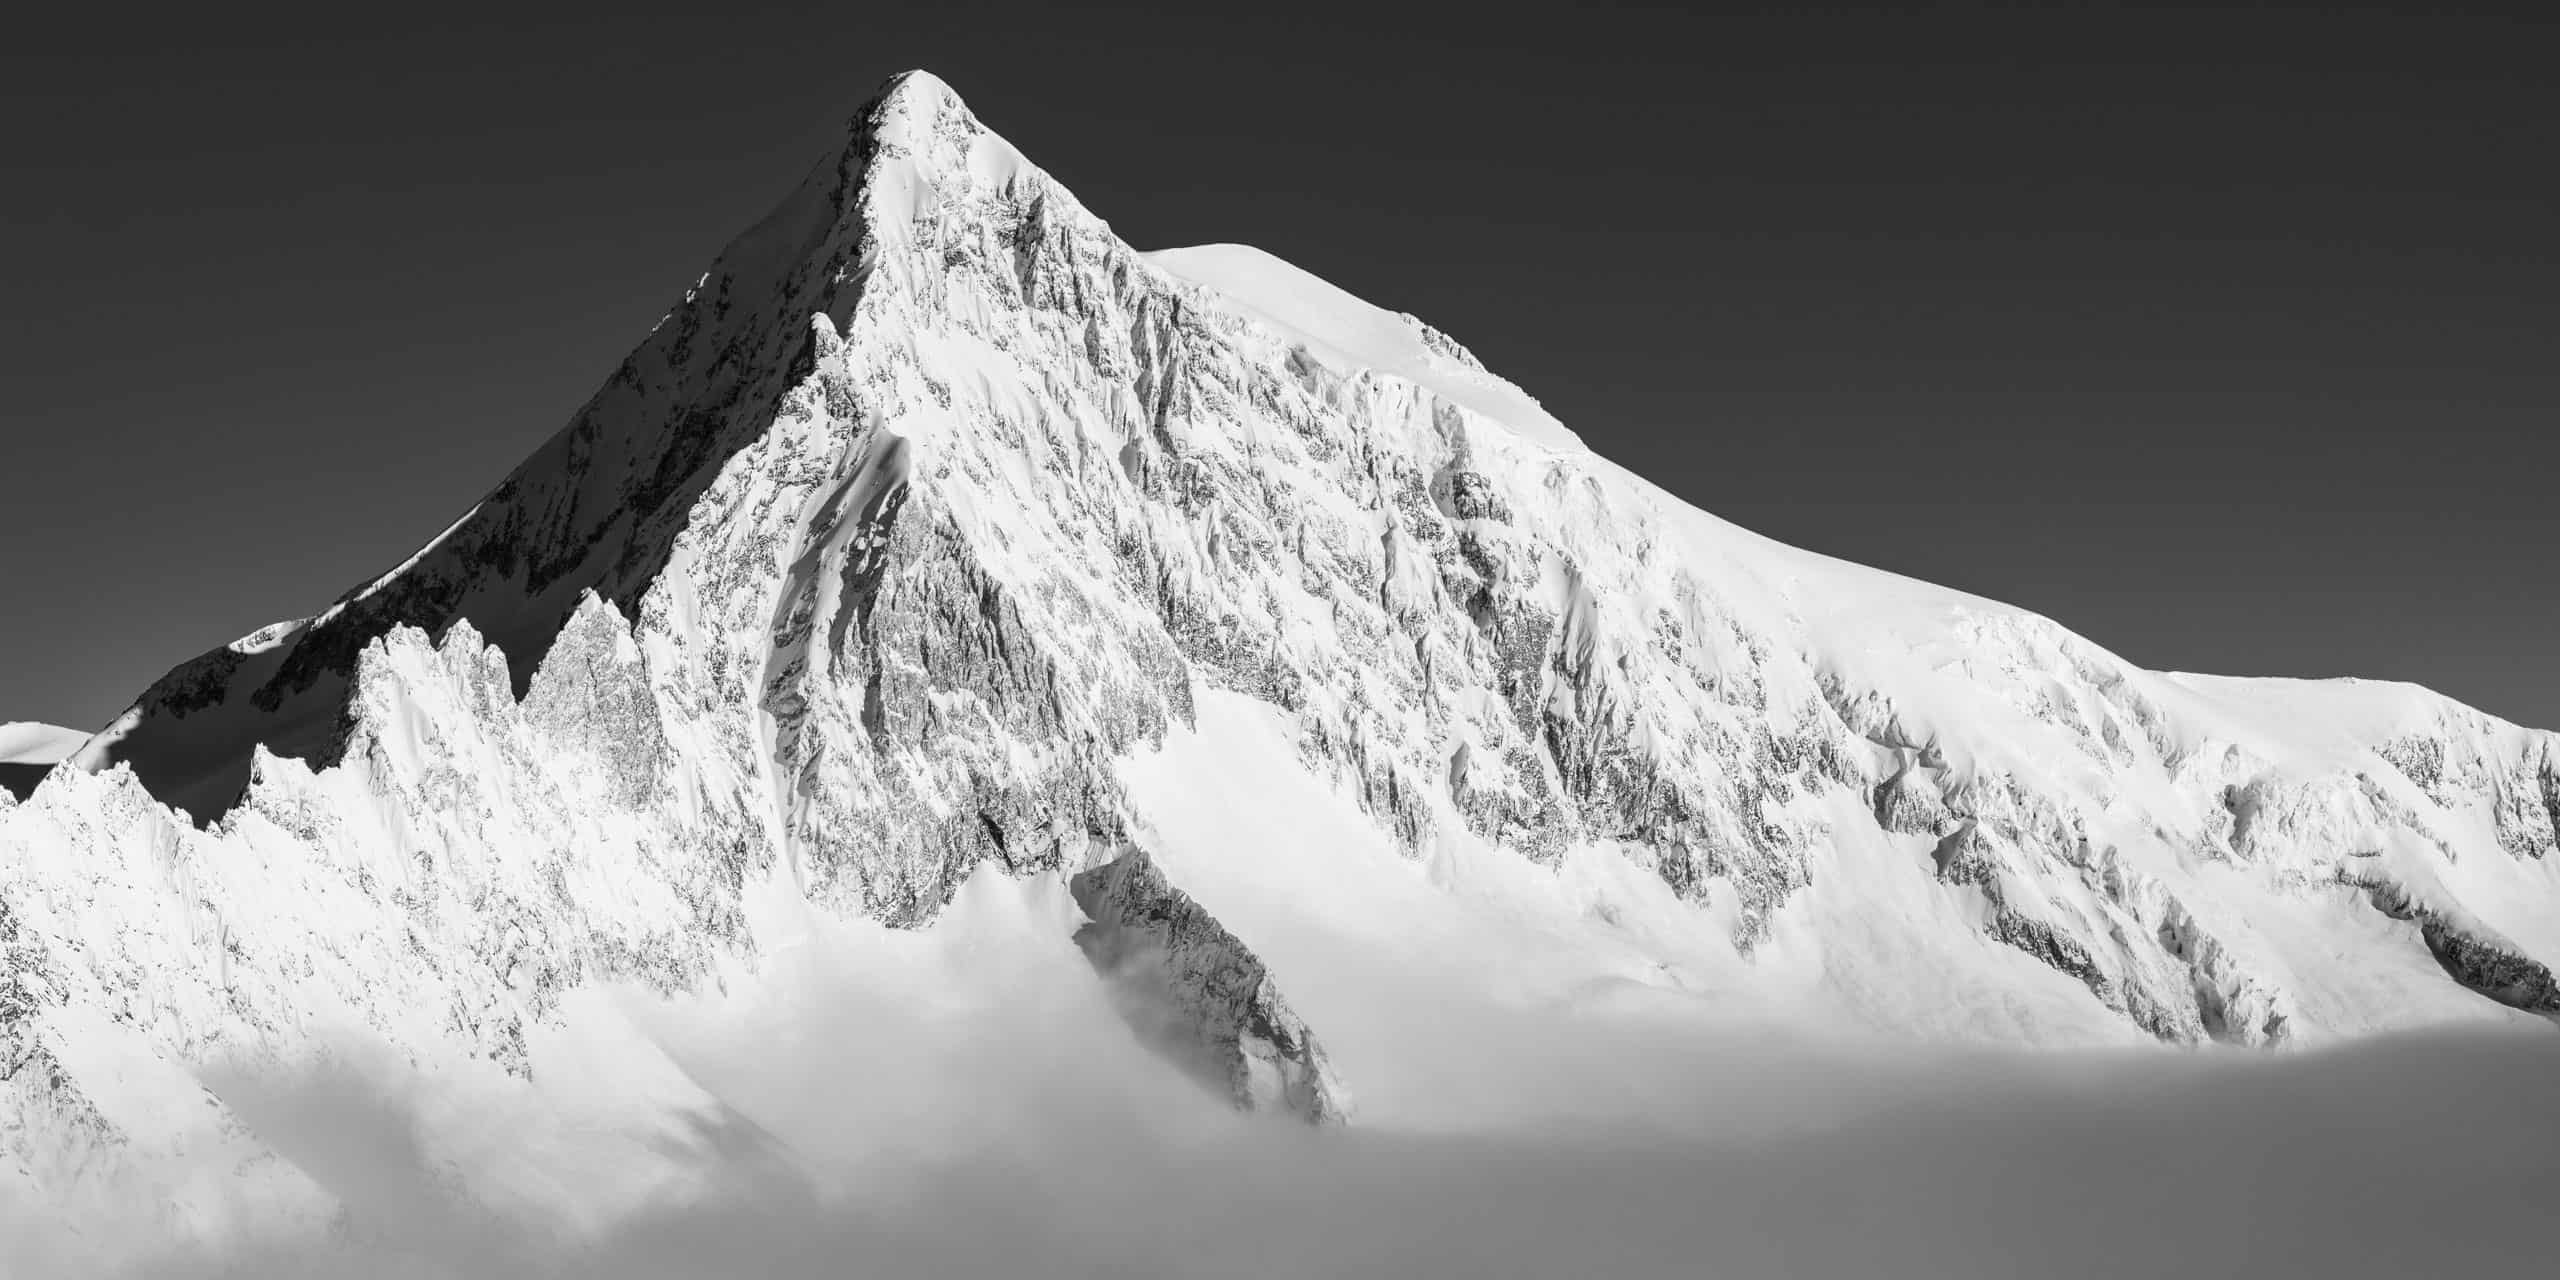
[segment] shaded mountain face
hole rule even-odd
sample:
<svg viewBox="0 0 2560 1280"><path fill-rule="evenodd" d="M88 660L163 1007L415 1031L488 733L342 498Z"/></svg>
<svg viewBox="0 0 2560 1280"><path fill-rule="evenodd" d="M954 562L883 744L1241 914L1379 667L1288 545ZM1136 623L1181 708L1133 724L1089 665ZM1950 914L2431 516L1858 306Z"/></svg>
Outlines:
<svg viewBox="0 0 2560 1280"><path fill-rule="evenodd" d="M925 930L973 883L1068 886L1096 964L1112 972L1126 944L1189 956L1154 968L1156 1039L1200 1046L1240 1101L1329 1120L1358 1060L1319 1047L1336 973L1323 925L1371 881L1270 878L1356 844L1458 901L1489 900L1612 982L1774 1005L1819 1019L1962 1040L2283 1043L2560 1012L2549 963L2560 954L2560 745L2409 685L2207 678L2142 671L2036 615L1780 546L1697 511L1602 459L1449 337L1243 247L1137 253L926 75L911 74L858 117L845 147L708 270L564 431L415 557L309 619L281 623L176 669L0 821L0 1160L40 1183L76 1179L142 1151L256 1151L222 1107L155 1104L96 1086L220 1054L292 1044L319 1020L350 1019L409 1052L464 1054L523 1076L570 993L607 984L692 993L759 964L775 943L754 902L770 888L836 917ZM1190 774L1251 758L1265 781L1204 818ZM1337 802L1363 827L1301 856L1288 834Z"/></svg>

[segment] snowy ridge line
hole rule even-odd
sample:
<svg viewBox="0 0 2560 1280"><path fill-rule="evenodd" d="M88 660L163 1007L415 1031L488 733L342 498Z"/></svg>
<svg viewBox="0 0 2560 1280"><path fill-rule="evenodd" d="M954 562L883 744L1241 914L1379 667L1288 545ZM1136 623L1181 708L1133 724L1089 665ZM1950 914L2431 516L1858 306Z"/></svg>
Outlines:
<svg viewBox="0 0 2560 1280"><path fill-rule="evenodd" d="M1146 264L1206 289L1220 303L1326 355L1346 372L1366 371L1396 377L1474 411L1550 449L1580 451L1583 442L1517 386L1488 371L1471 352L1412 314L1385 312L1323 280L1251 246L1226 244L1162 250L1141 255Z"/></svg>

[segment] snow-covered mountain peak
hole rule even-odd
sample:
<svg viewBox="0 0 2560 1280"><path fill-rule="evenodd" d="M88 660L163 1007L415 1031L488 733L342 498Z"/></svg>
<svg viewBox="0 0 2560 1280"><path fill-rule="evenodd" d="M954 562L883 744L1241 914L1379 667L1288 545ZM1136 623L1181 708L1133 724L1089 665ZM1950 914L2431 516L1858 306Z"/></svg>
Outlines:
<svg viewBox="0 0 2560 1280"><path fill-rule="evenodd" d="M1042 964L1088 965L1141 1035L1237 1103L1323 1123L1428 1106L1432 984L1476 984L1532 1010L1579 1010L1595 990L1948 1040L2282 1044L2560 1012L2560 753L2553 740L2406 686L2224 680L2146 672L2036 614L1785 547L1716 519L1603 459L1441 332L1237 245L1139 254L926 74L895 80L834 155L704 271L565 429L416 554L305 620L278 624L175 669L0 822L0 1017L0 1101L0 1156L53 1183L137 1156L254 1148L218 1106L171 1116L117 1084L235 1051L274 1055L351 1022L408 1056L542 1079L544 1038L595 988L704 999L842 926L937 936L967 904L1016 903L966 923ZM1382 974L1411 985L1414 1018L1372 1017Z"/></svg>
<svg viewBox="0 0 2560 1280"><path fill-rule="evenodd" d="M892 78L875 105L856 122L856 152L870 152L869 161L883 173L917 176L928 189L946 184L1003 190L1021 184L1037 171L1020 152L983 125L945 81L917 69ZM882 193L931 197L932 190L898 190L883 184ZM913 204L894 207L910 217L930 209Z"/></svg>

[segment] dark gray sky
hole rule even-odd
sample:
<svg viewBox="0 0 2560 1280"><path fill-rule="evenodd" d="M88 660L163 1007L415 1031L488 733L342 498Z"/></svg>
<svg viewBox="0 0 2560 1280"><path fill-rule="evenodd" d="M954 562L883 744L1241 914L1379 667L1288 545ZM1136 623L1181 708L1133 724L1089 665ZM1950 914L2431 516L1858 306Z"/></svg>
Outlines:
<svg viewBox="0 0 2560 1280"><path fill-rule="evenodd" d="M1917 17L1563 10L1501 17L1472 6L880 5L605 7L543 19L457 5L156 14L99 4L19 20L0 56L7 306L0 309L0 716L99 725L167 666L274 619L311 612L434 534L563 422L727 239L787 191L881 78L926 66L1139 247L1244 240L1454 333L1603 451L1714 512L1788 541L2034 607L2149 667L2415 679L2517 720L2560 728L2560 674L2551 661L2560 477L2560 101L2550 23L2250 8Z"/></svg>

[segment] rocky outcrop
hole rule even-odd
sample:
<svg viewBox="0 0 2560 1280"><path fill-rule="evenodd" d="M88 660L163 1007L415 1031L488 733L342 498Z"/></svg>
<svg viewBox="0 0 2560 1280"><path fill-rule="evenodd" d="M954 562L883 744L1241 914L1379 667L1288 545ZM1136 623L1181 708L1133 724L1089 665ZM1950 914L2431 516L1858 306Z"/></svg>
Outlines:
<svg viewBox="0 0 2560 1280"><path fill-rule="evenodd" d="M1090 921L1075 933L1076 943L1113 989L1116 1003L1141 1037L1243 1110L1280 1112L1317 1126L1342 1124L1351 1114L1350 1098L1312 1032L1290 1007L1258 957L1195 901L1168 882L1148 854L1134 849L1072 878L1071 891Z"/></svg>
<svg viewBox="0 0 2560 1280"><path fill-rule="evenodd" d="M2549 966L2518 953L2510 946L2500 946L2430 916L2423 921L2422 934L2431 953L2453 979L2501 1004L2560 1021L2560 983Z"/></svg>

